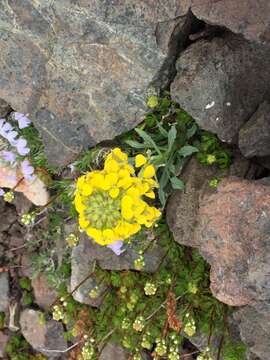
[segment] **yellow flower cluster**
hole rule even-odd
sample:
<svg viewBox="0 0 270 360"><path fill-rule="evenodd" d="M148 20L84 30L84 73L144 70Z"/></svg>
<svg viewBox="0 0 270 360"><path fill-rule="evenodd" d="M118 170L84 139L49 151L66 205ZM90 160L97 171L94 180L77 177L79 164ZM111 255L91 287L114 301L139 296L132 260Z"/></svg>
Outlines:
<svg viewBox="0 0 270 360"><path fill-rule="evenodd" d="M135 157L135 167L141 169L136 176L135 168L129 164L127 155L117 147L110 152L106 158L103 170L98 170L89 172L78 179L76 185L76 190L74 203L79 216L79 224L82 229L100 245L107 245L119 240L125 240L139 231L142 226L151 227L160 215L160 211L153 207L148 205L145 200L145 196L154 200L155 196L153 189L158 187L158 183L154 180L155 172L153 165L147 164L146 158L140 154Z"/></svg>

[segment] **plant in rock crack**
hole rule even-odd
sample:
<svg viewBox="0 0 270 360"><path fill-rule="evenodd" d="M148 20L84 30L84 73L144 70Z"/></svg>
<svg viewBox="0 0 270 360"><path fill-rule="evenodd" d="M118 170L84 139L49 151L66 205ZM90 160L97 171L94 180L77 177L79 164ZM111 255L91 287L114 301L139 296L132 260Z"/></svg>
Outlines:
<svg viewBox="0 0 270 360"><path fill-rule="evenodd" d="M135 150L133 152L140 151L147 155L152 164L157 168L157 176L159 184L159 199L162 205L165 206L166 200L172 189L184 189L184 183L178 177L188 157L199 151L192 143L197 130L197 126L191 117L177 106L169 97L165 97L157 102L153 112L147 115L146 119L142 126L135 129L136 136L138 140L128 138L124 141Z"/></svg>

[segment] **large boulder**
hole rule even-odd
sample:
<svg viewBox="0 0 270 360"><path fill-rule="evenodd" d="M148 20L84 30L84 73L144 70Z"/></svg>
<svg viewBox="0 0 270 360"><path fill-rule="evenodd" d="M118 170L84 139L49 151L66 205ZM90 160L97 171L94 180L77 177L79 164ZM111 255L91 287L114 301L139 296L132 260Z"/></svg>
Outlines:
<svg viewBox="0 0 270 360"><path fill-rule="evenodd" d="M62 0L45 2L39 0L11 1L0 3L0 17L1 21L0 34L0 96L17 111L30 114L43 137L50 163L61 166L76 156L81 149L112 138L136 126L141 120L147 109L145 101L149 86L164 64L170 51L170 38L176 31L182 37L188 37L188 26L185 33L181 32L181 26L187 23L182 21L179 29L178 22L187 12L187 7L181 5L181 0L157 0L154 7L152 0L134 0L116 1L94 0L90 1L80 0ZM169 25L164 27L161 35L157 38L157 28L160 23Z"/></svg>
<svg viewBox="0 0 270 360"><path fill-rule="evenodd" d="M236 33L242 34L246 39L268 44L270 44L270 2L267 0L224 0L220 1L212 0L183 0L188 2L195 16L209 24L223 26Z"/></svg>
<svg viewBox="0 0 270 360"><path fill-rule="evenodd" d="M235 141L240 128L251 116L257 109L266 96L269 89L270 74L268 70L270 65L270 48L254 43L248 42L239 36L225 33L222 37L198 41L187 48L180 56L177 62L177 74L171 86L172 97L180 103L181 107L191 115L203 129L216 133L221 140L228 142Z"/></svg>
<svg viewBox="0 0 270 360"><path fill-rule="evenodd" d="M200 245L196 243L195 233L194 230L197 223L197 218L201 199L204 197L209 195L215 191L209 187L209 181L214 178L219 178L225 176L232 175L242 177L248 177L252 176L256 170L250 162L242 157L239 153L235 153L234 162L229 169L221 170L214 166L206 166L199 163L196 158L192 158L187 164L184 169L181 178L185 184L185 191L176 190L169 200L167 207L167 221L176 241L187 246L191 246L194 247Z"/></svg>
<svg viewBox="0 0 270 360"><path fill-rule="evenodd" d="M258 301L267 301L270 297L270 285L269 280L270 264L270 185L256 181L251 181L230 177L221 182L216 193L202 199L199 210L195 232L196 245L204 257L211 265L211 288L214 295L222 302L236 306L246 305Z"/></svg>

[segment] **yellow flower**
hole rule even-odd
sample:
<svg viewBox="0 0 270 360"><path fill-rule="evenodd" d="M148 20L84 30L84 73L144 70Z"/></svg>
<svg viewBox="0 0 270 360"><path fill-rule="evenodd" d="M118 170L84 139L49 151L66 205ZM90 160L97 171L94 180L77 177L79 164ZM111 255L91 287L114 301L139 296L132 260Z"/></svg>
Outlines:
<svg viewBox="0 0 270 360"><path fill-rule="evenodd" d="M148 165L143 171L143 177L146 178L153 178L151 177L155 176L155 169L153 165Z"/></svg>
<svg viewBox="0 0 270 360"><path fill-rule="evenodd" d="M153 199L156 198L153 189L159 185L151 178L156 174L153 165L147 165L140 171L140 175L136 176L134 168L128 162L128 156L117 147L109 153L106 158L103 170L96 171L92 171L80 177L76 183L76 189L74 201L75 207L79 215L79 224L94 241L101 245L107 245L119 240L124 240L140 231L142 225L148 227L152 226L159 217L160 213L156 208L149 206L143 198L144 195ZM135 159L136 165L142 166L146 163L146 159L141 155Z"/></svg>
<svg viewBox="0 0 270 360"><path fill-rule="evenodd" d="M138 154L135 158L135 166L138 168L144 165L147 161L147 160L144 155L140 154Z"/></svg>

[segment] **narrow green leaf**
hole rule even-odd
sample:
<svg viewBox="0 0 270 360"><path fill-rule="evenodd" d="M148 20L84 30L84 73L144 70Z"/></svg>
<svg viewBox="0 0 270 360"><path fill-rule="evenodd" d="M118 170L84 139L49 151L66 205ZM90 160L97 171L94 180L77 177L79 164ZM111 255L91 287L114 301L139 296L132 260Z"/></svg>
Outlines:
<svg viewBox="0 0 270 360"><path fill-rule="evenodd" d="M172 126L169 131L168 134L168 152L170 152L171 151L175 141L176 140L177 132L175 125L172 125Z"/></svg>
<svg viewBox="0 0 270 360"><path fill-rule="evenodd" d="M124 142L133 148L138 149L142 149L147 148L145 144L140 143L136 141L131 140L127 140Z"/></svg>
<svg viewBox="0 0 270 360"><path fill-rule="evenodd" d="M180 156L185 157L192 155L192 154L198 152L199 150L195 147L190 145L186 145L184 146L180 149L178 153L179 153Z"/></svg>
<svg viewBox="0 0 270 360"><path fill-rule="evenodd" d="M158 147L154 141L151 137L151 136L146 133L146 132L141 129L137 128L135 128L135 130L140 137L144 140L147 145L151 146L156 150L158 154L162 154L161 153Z"/></svg>

